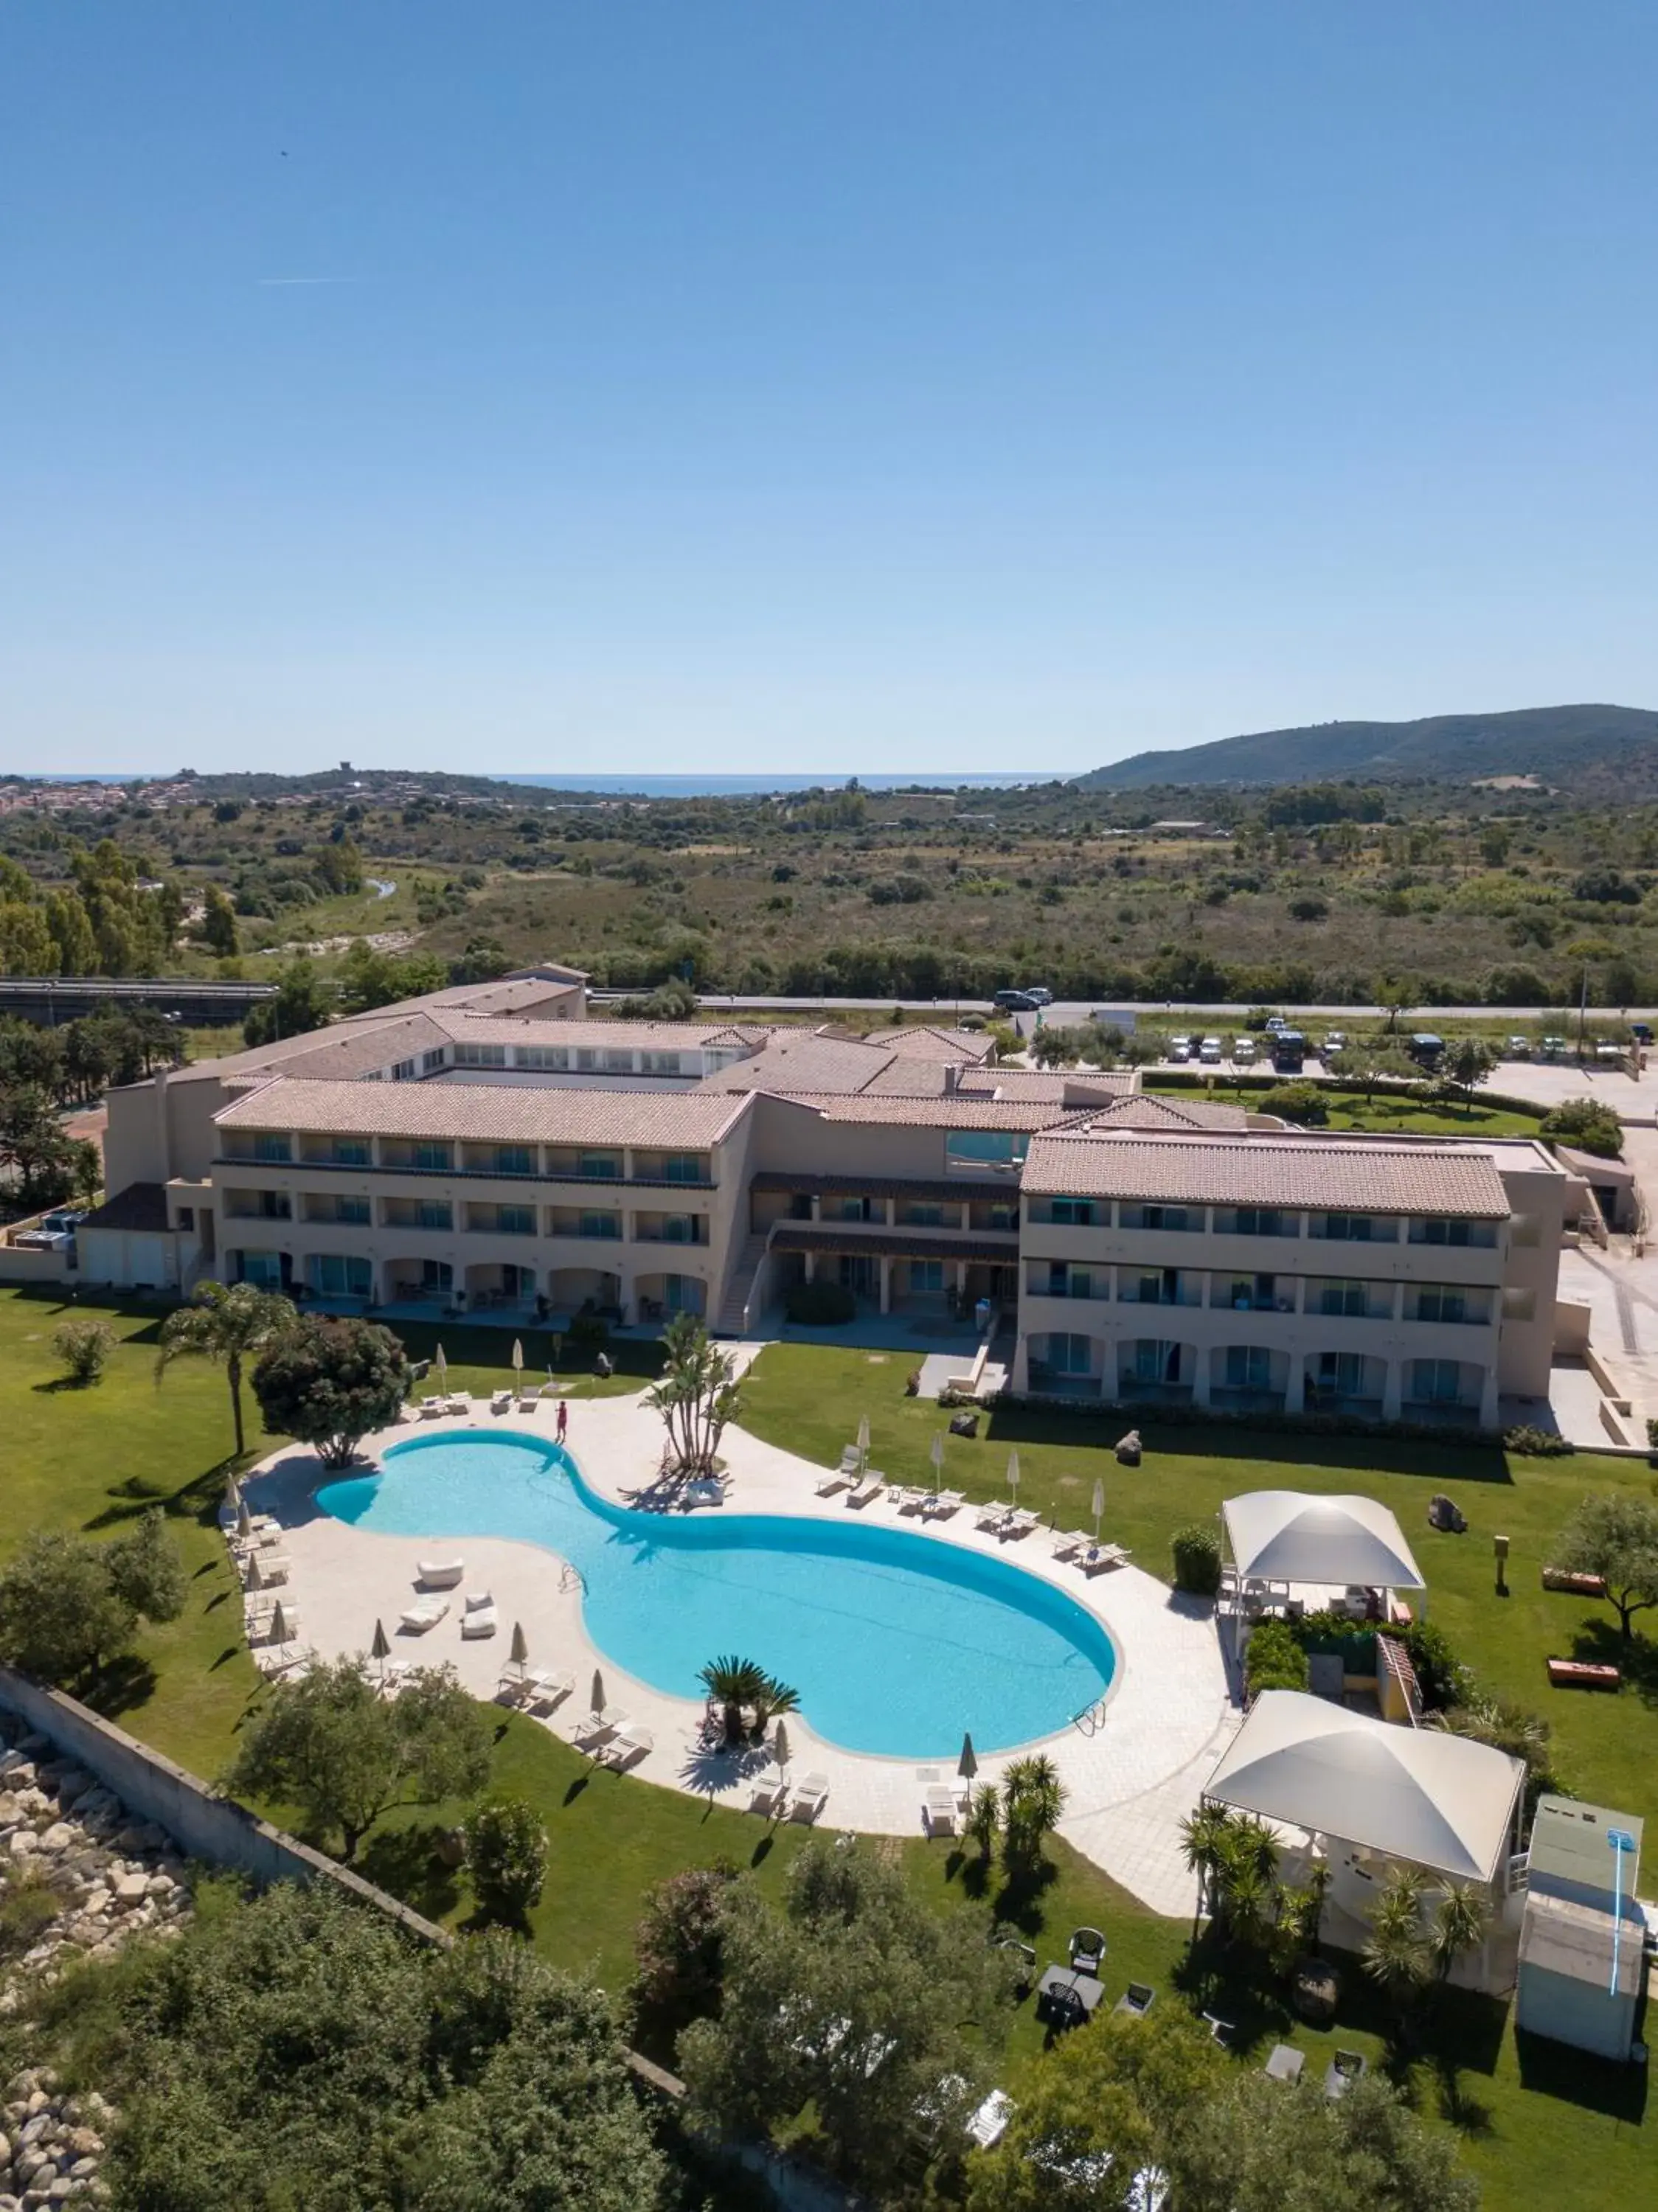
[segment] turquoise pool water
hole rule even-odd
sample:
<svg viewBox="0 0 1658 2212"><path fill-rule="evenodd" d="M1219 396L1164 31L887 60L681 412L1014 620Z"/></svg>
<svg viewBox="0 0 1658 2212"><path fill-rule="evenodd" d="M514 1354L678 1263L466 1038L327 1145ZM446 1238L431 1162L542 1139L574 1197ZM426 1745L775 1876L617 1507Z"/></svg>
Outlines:
<svg viewBox="0 0 1658 2212"><path fill-rule="evenodd" d="M384 1454L383 1472L326 1485L317 1501L328 1514L369 1530L448 1539L498 1537L535 1542L566 1559L582 1575L586 1628L594 1644L628 1672L669 1693L698 1698L698 1670L717 1654L748 1656L801 1692L802 1715L822 1737L848 1747L891 1755L954 1759L966 1729L980 1751L1011 1747L1053 1732L1105 1693L1117 1662L1113 1645L1096 1621L1068 1595L1008 1562L899 1528L856 1518L759 1516L721 1510L674 1516L631 1511L595 1495L560 1448L527 1436L413 1437Z"/></svg>

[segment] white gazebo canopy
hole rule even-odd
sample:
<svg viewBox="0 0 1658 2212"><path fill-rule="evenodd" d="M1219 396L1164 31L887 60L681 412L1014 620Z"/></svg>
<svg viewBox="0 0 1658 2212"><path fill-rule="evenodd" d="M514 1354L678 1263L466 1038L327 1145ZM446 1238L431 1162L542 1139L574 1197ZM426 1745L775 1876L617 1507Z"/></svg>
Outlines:
<svg viewBox="0 0 1658 2212"><path fill-rule="evenodd" d="M1318 1495L1284 1491L1263 1491L1226 1500L1222 1512L1229 1547L1240 1577L1294 1583L1389 1589L1423 1589L1425 1584L1393 1513L1375 1501L1359 1495Z"/></svg>
<svg viewBox="0 0 1658 2212"><path fill-rule="evenodd" d="M1503 1863L1524 1777L1522 1762L1492 1747L1443 1732L1393 1725L1295 1691L1263 1692L1204 1789L1205 1797L1277 1821L1328 1836L1462 1881L1491 1884Z"/></svg>

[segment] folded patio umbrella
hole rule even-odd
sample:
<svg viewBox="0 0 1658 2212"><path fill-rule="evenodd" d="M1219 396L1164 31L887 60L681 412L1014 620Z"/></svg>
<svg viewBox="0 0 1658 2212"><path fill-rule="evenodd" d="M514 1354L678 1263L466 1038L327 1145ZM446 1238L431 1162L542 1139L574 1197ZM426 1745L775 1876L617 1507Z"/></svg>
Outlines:
<svg viewBox="0 0 1658 2212"><path fill-rule="evenodd" d="M447 1387L447 1362L443 1348L441 1343L436 1348L433 1364L440 1391Z"/></svg>
<svg viewBox="0 0 1658 2212"><path fill-rule="evenodd" d="M245 1541L251 1540L253 1533L252 1517L245 1500L239 1497L237 1510L237 1530L239 1538Z"/></svg>
<svg viewBox="0 0 1658 2212"><path fill-rule="evenodd" d="M856 1447L859 1455L861 1470L866 1467L870 1446L870 1435L869 1417L866 1413L860 1419L856 1440Z"/></svg>
<svg viewBox="0 0 1658 2212"><path fill-rule="evenodd" d="M781 1769L786 1769L789 1762L790 1748L784 1723L780 1718L777 1726L774 1747L774 1757L777 1765Z"/></svg>
<svg viewBox="0 0 1658 2212"><path fill-rule="evenodd" d="M521 1376L524 1366L524 1356L521 1340L515 1338L512 1347L511 1357L511 1364L515 1375Z"/></svg>
<svg viewBox="0 0 1658 2212"><path fill-rule="evenodd" d="M975 1778L978 1771L978 1763L970 1732L965 1734L958 1768L959 1777L970 1782Z"/></svg>
<svg viewBox="0 0 1658 2212"><path fill-rule="evenodd" d="M250 1556L247 1584L247 1589L255 1590L262 1587L262 1577L260 1572L258 1552L254 1551Z"/></svg>
<svg viewBox="0 0 1658 2212"><path fill-rule="evenodd" d="M604 1680L601 1670L595 1668L592 1680L590 1696L590 1710L594 1713L602 1713L606 1704Z"/></svg>
<svg viewBox="0 0 1658 2212"><path fill-rule="evenodd" d="M383 1676L384 1663L390 1656L390 1647L381 1620L376 1618L370 1650L370 1656L381 1665Z"/></svg>
<svg viewBox="0 0 1658 2212"><path fill-rule="evenodd" d="M942 1476L944 1457L944 1443L942 1432L936 1432L932 1440L930 1454L933 1472L932 1489L936 1494Z"/></svg>
<svg viewBox="0 0 1658 2212"><path fill-rule="evenodd" d="M1105 1503L1103 1478L1096 1479L1094 1488L1092 1505L1094 1522L1094 1540L1098 1543Z"/></svg>
<svg viewBox="0 0 1658 2212"><path fill-rule="evenodd" d="M281 1647L292 1638L283 1602L278 1599L273 1609L269 1631L269 1641Z"/></svg>
<svg viewBox="0 0 1658 2212"><path fill-rule="evenodd" d="M1021 1473L1019 1457L1016 1449L1009 1452L1007 1473L1007 1478L1013 1500L1016 1504Z"/></svg>
<svg viewBox="0 0 1658 2212"><path fill-rule="evenodd" d="M242 1504L242 1498L240 1486L234 1475L228 1479L224 1502L227 1508L234 1514L239 1511Z"/></svg>
<svg viewBox="0 0 1658 2212"><path fill-rule="evenodd" d="M527 1668L528 1656L527 1643L521 1623L515 1621L513 1628L509 1663L519 1668L521 1674Z"/></svg>

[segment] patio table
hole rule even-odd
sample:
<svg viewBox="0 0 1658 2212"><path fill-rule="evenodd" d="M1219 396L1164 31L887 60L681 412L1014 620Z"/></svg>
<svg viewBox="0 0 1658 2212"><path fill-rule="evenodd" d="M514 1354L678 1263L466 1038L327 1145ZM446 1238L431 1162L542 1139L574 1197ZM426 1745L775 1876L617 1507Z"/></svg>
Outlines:
<svg viewBox="0 0 1658 2212"><path fill-rule="evenodd" d="M1272 2079L1292 2083L1299 2080L1305 2063L1305 2054L1295 2046L1281 2043L1275 2045L1265 2066L1265 2073Z"/></svg>
<svg viewBox="0 0 1658 2212"><path fill-rule="evenodd" d="M1084 2020L1090 2018L1103 2001L1105 1990L1102 1981L1081 1971L1055 1963L1045 1968L1037 1985L1036 2000L1038 2018L1053 2017L1057 2021L1073 2019L1079 2010Z"/></svg>

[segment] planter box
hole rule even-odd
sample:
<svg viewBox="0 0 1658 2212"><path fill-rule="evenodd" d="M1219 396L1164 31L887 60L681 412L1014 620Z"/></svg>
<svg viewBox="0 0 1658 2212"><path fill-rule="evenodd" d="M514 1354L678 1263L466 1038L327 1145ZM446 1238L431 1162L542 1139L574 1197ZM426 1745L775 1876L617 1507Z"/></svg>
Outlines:
<svg viewBox="0 0 1658 2212"><path fill-rule="evenodd" d="M1604 1577L1590 1573L1580 1573L1545 1566L1542 1571L1542 1587L1546 1590L1564 1592L1603 1600L1607 1593Z"/></svg>

